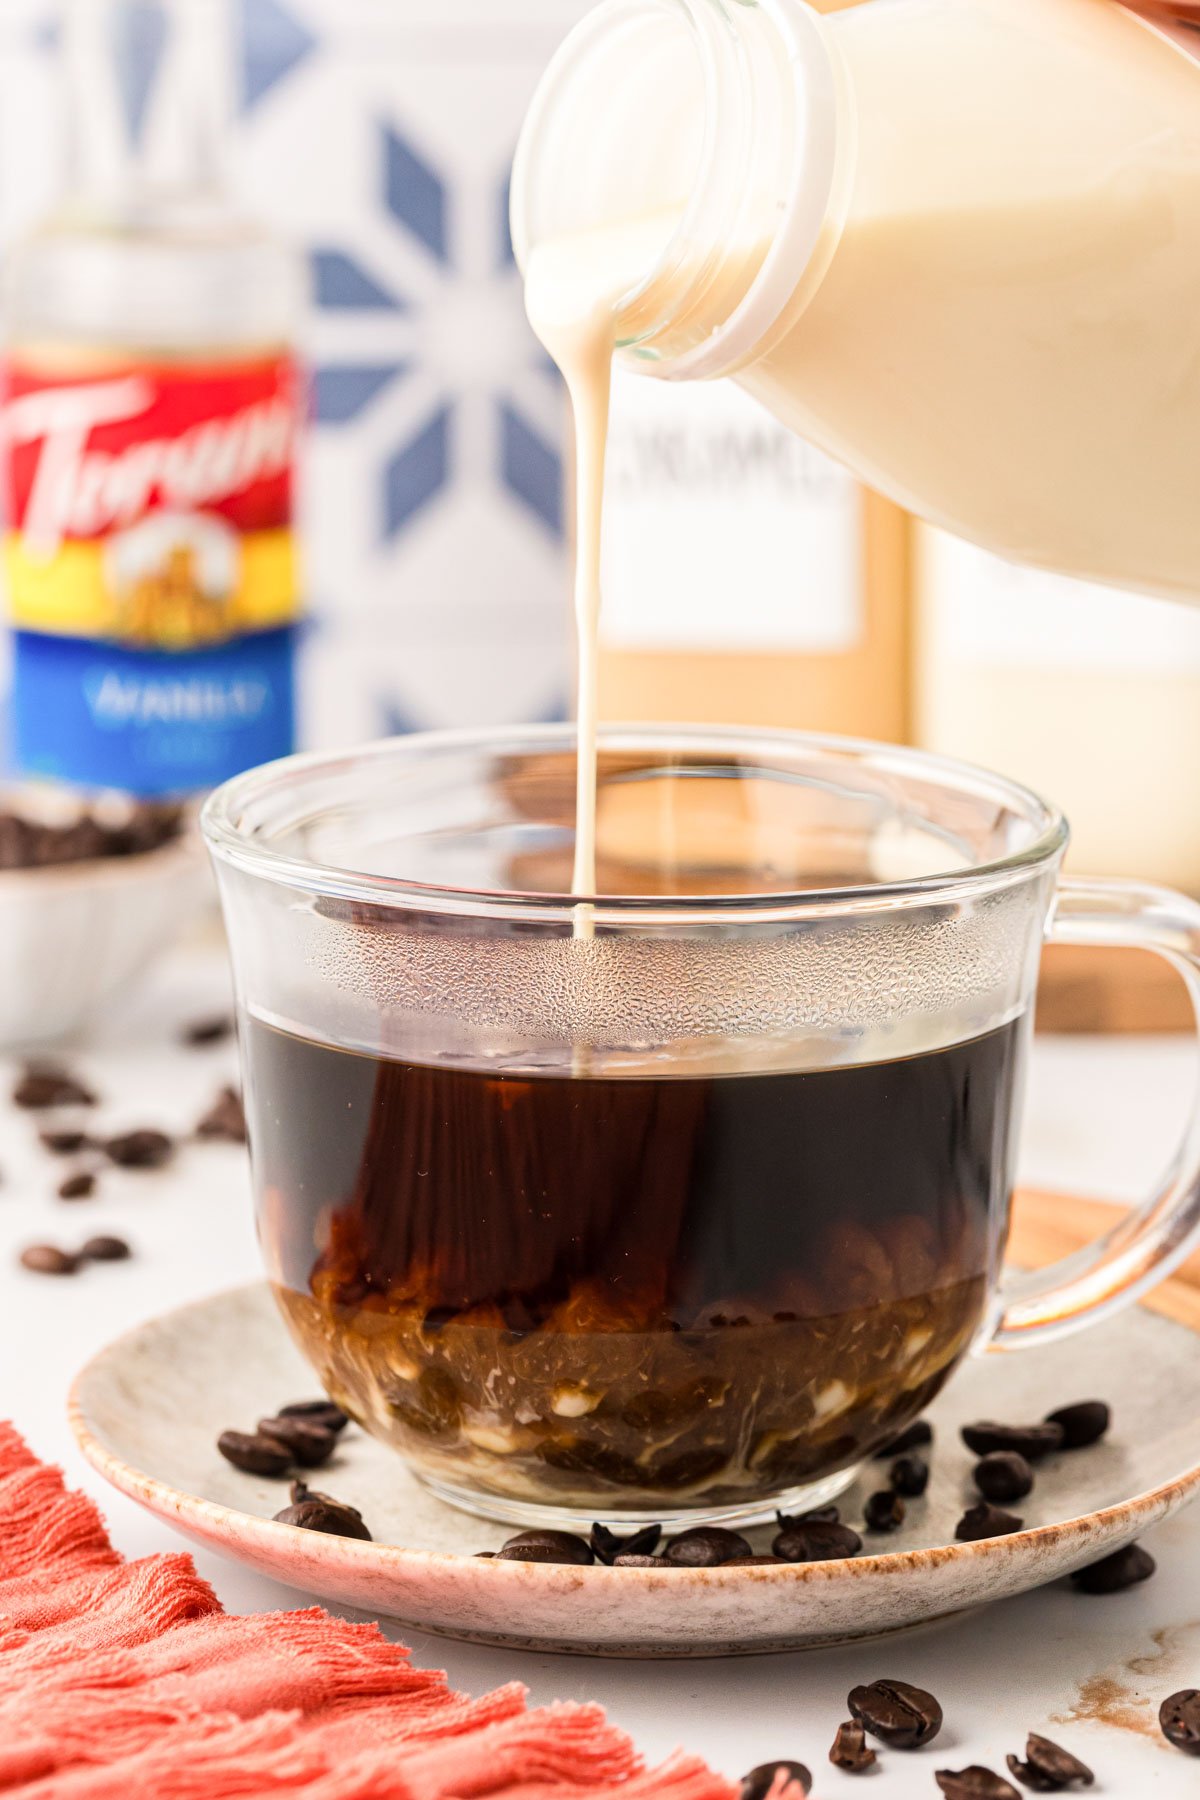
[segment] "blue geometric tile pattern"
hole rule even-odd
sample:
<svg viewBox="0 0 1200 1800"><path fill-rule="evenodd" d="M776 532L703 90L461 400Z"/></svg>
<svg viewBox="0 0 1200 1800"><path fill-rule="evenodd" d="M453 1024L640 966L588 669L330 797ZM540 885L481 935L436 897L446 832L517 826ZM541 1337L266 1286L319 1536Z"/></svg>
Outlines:
<svg viewBox="0 0 1200 1800"><path fill-rule="evenodd" d="M447 261L447 192L439 175L398 130L384 125L383 136L386 163L385 182L385 201L388 211L443 263Z"/></svg>
<svg viewBox="0 0 1200 1800"><path fill-rule="evenodd" d="M561 537L563 530L563 476L561 456L555 447L545 442L511 406L502 402L499 409L502 437L502 472L505 483L514 494L535 513L556 537Z"/></svg>
<svg viewBox="0 0 1200 1800"><path fill-rule="evenodd" d="M335 249L317 249L310 253L317 304L322 307L364 310L407 311L408 304L403 297L390 291L356 259L346 252Z"/></svg>
<svg viewBox="0 0 1200 1800"><path fill-rule="evenodd" d="M274 87L288 76L317 48L318 39L278 0L237 0L237 41L240 46L241 97L243 109L249 111Z"/></svg>
<svg viewBox="0 0 1200 1800"><path fill-rule="evenodd" d="M168 17L160 0L124 0L111 14L108 21L112 36L111 53L117 80L119 99L129 141L134 146L140 143L150 99L169 36Z"/></svg>
<svg viewBox="0 0 1200 1800"><path fill-rule="evenodd" d="M327 363L316 370L314 378L314 413L319 424L342 425L357 419L376 397L407 371L407 364L398 361L379 365L355 364L337 365Z"/></svg>
<svg viewBox="0 0 1200 1800"><path fill-rule="evenodd" d="M394 539L425 505L445 487L449 471L452 408L448 405L441 408L423 429L389 458L383 469L384 503L384 534L387 539Z"/></svg>

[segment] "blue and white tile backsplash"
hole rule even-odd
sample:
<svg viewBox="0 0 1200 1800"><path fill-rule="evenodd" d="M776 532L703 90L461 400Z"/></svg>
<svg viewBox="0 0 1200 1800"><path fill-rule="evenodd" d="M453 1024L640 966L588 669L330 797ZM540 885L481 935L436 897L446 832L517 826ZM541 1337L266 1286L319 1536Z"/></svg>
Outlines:
<svg viewBox="0 0 1200 1800"><path fill-rule="evenodd" d="M553 47L586 6L582 0L231 0L233 79L238 96L230 162L240 199L309 255L313 294L304 347L313 370L316 419L306 471L304 517L311 625L303 668L303 734L310 744L327 744L427 726L560 718L569 708L571 660L563 529L563 406L558 383L527 328L507 230L508 169L525 105ZM9 243L53 198L60 168L54 0L5 0L0 13L0 242ZM127 0L125 98L132 113L146 105L158 62L159 0Z"/></svg>

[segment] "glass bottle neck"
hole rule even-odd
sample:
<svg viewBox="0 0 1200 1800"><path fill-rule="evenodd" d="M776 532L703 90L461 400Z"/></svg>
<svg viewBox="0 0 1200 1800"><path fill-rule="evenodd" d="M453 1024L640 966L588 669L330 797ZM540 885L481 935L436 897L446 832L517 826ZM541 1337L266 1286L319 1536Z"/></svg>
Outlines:
<svg viewBox="0 0 1200 1800"><path fill-rule="evenodd" d="M665 248L618 308L618 341L627 355L658 361L662 375L704 377L726 373L748 358L794 303L835 228L854 140L835 49L818 15L799 0L604 0L570 35L539 86L522 134L513 177L513 236L523 268L533 248L554 239L620 234L625 227L662 219Z"/></svg>
<svg viewBox="0 0 1200 1800"><path fill-rule="evenodd" d="M69 0L65 23L64 48L68 128L68 204L134 220L163 206L210 202L222 196L223 150L231 104L227 0Z"/></svg>

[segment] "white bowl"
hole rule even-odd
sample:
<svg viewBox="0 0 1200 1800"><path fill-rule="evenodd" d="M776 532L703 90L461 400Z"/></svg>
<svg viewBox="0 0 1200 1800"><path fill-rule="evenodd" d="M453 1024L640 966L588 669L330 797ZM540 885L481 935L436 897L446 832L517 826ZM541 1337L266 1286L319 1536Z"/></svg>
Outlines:
<svg viewBox="0 0 1200 1800"><path fill-rule="evenodd" d="M160 848L136 855L0 872L0 1048L40 1047L79 1033L93 1017L139 979L148 966L192 921L211 883L202 847L192 829Z"/></svg>

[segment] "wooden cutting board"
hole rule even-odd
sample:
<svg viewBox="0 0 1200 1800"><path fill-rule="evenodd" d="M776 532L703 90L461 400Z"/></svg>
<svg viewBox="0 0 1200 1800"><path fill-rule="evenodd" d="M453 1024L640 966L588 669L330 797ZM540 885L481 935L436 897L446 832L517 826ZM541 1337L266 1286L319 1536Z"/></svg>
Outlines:
<svg viewBox="0 0 1200 1800"><path fill-rule="evenodd" d="M1074 1196L1024 1189L1017 1194L1010 1250L1011 1259L1022 1267L1038 1268L1073 1254L1104 1233L1129 1210L1113 1204ZM1147 1296L1143 1305L1200 1333L1200 1251L1172 1276Z"/></svg>

